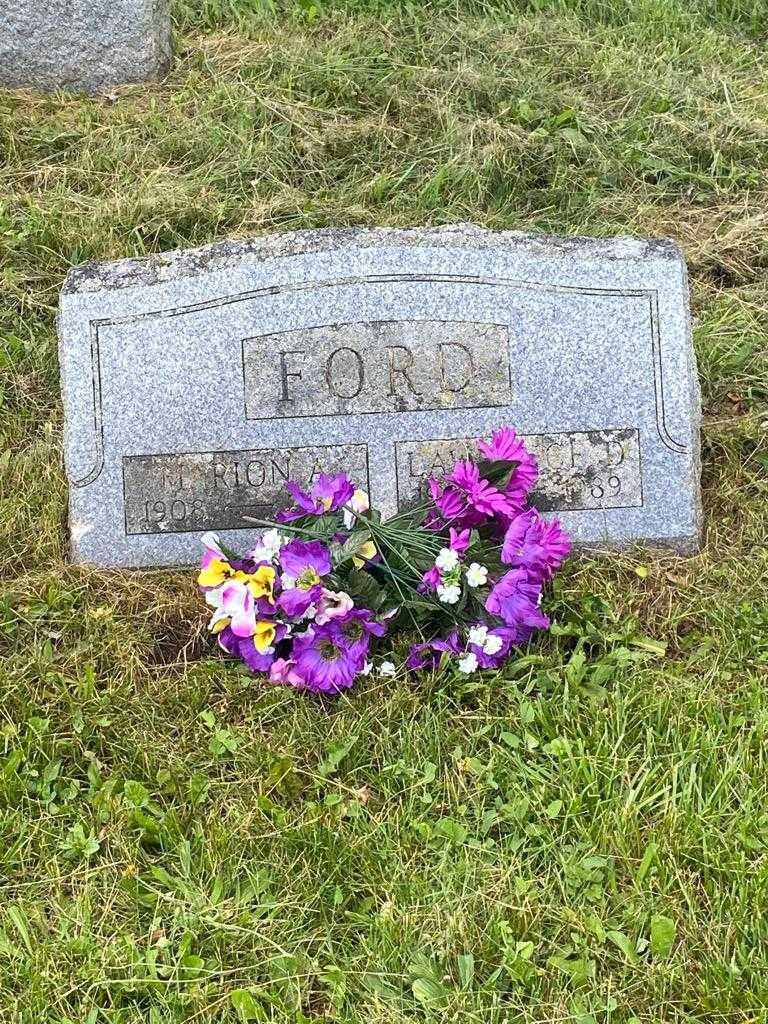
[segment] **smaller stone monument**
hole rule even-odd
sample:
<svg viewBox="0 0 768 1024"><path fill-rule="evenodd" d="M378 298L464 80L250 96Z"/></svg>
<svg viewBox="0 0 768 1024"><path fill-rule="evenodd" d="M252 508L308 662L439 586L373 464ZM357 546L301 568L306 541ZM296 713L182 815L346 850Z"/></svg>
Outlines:
<svg viewBox="0 0 768 1024"><path fill-rule="evenodd" d="M29 88L50 91L64 89L91 93L106 87L158 79L165 75L170 67L171 39L169 0L6 0L0 7L0 87Z"/></svg>

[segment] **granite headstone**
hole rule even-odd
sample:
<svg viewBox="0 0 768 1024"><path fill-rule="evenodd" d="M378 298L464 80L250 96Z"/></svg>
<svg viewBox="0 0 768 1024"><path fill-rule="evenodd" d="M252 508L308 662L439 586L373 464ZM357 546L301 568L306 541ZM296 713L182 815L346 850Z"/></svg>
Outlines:
<svg viewBox="0 0 768 1024"><path fill-rule="evenodd" d="M0 7L0 86L32 88L42 90L65 89L88 92L125 83L159 79L170 67L171 35L169 0L6 0Z"/></svg>
<svg viewBox="0 0 768 1024"><path fill-rule="evenodd" d="M538 505L558 514L579 545L623 547L642 542L691 553L699 544L701 517L699 481L699 391L690 333L685 266L676 245L665 240L550 238L457 225L444 228L317 230L77 268L69 273L61 297L59 326L72 557L105 566L152 566L194 562L202 532L216 530L233 546L243 545L253 528L247 517L265 517L286 502L284 484L290 477L307 486L320 472L347 471L388 515L418 495L426 479L476 451L475 440L506 423L522 433L539 458Z"/></svg>

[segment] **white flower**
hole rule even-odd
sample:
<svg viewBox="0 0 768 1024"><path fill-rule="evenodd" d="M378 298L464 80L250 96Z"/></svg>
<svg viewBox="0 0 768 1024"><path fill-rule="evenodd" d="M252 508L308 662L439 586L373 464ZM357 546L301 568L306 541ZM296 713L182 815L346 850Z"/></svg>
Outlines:
<svg viewBox="0 0 768 1024"><path fill-rule="evenodd" d="M362 669L360 670L359 674L363 676L368 676L371 672L373 668L373 662L366 660Z"/></svg>
<svg viewBox="0 0 768 1024"><path fill-rule="evenodd" d="M354 492L343 512L343 518L344 524L347 529L351 529L355 521L358 514L368 511L370 507L369 495L361 489L354 490Z"/></svg>
<svg viewBox="0 0 768 1024"><path fill-rule="evenodd" d="M469 586L473 588L479 587L485 585L488 579L488 567L473 561L466 571L466 579Z"/></svg>
<svg viewBox="0 0 768 1024"><path fill-rule="evenodd" d="M473 645L482 646L485 644L488 633L488 627L484 625L478 625L471 628L468 633L468 642Z"/></svg>
<svg viewBox="0 0 768 1024"><path fill-rule="evenodd" d="M378 670L379 675L389 677L393 677L396 673L396 667L393 662L386 660L379 665Z"/></svg>
<svg viewBox="0 0 768 1024"><path fill-rule="evenodd" d="M482 645L484 653L490 656L497 654L503 647L503 639L497 635L489 635Z"/></svg>
<svg viewBox="0 0 768 1024"><path fill-rule="evenodd" d="M287 540L277 529L272 528L262 534L253 550L248 553L250 558L257 562L262 561L273 561L277 556L282 546Z"/></svg>
<svg viewBox="0 0 768 1024"><path fill-rule="evenodd" d="M458 661L458 669L463 673L470 674L476 671L478 666L478 659L474 653L470 652Z"/></svg>
<svg viewBox="0 0 768 1024"><path fill-rule="evenodd" d="M203 546L212 551L219 557L225 559L226 557L221 548L218 534L209 531L204 533L200 539Z"/></svg>
<svg viewBox="0 0 768 1024"><path fill-rule="evenodd" d="M437 587L437 594L440 601L447 604L457 604L461 595L461 587L456 585L441 586L443 585Z"/></svg>
<svg viewBox="0 0 768 1024"><path fill-rule="evenodd" d="M458 552L450 548L442 548L435 560L435 565L444 573L449 572L457 567L459 560Z"/></svg>

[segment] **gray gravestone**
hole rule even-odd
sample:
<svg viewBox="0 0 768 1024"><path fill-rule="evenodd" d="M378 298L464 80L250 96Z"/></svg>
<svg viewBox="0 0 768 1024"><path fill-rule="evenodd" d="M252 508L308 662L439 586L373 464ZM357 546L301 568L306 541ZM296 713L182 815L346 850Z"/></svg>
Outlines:
<svg viewBox="0 0 768 1024"><path fill-rule="evenodd" d="M166 73L170 65L171 45L169 0L5 0L0 11L0 86L27 87L44 90L67 89L89 92L114 85L158 79Z"/></svg>
<svg viewBox="0 0 768 1024"><path fill-rule="evenodd" d="M62 291L59 330L73 557L102 565L144 566L195 562L202 531L216 530L233 546L243 545L254 528L245 517L264 517L284 503L288 477L307 485L321 472L346 470L388 514L417 496L425 480L475 450L475 439L506 423L524 435L540 461L538 504L561 518L578 543L617 548L641 541L686 552L698 546L701 518L699 483L699 392L690 335L685 266L672 242L534 237L461 225L435 229L319 230L73 269Z"/></svg>

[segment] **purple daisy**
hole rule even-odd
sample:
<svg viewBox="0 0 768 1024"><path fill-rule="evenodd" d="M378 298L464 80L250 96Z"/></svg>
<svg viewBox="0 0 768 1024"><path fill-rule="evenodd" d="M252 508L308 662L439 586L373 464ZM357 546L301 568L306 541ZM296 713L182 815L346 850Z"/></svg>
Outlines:
<svg viewBox="0 0 768 1024"><path fill-rule="evenodd" d="M478 443L478 449L483 456L492 462L514 462L516 465L504 492L518 509L522 508L528 495L538 479L538 466L536 458L526 447L522 439L511 428L505 427L494 432L490 443L480 439Z"/></svg>
<svg viewBox="0 0 768 1024"><path fill-rule="evenodd" d="M550 578L569 554L571 546L570 538L563 530L558 520L546 520L534 509L519 514L512 519L505 533L501 557L505 564L526 569L545 578Z"/></svg>
<svg viewBox="0 0 768 1024"><path fill-rule="evenodd" d="M527 636L532 629L548 628L549 620L541 611L539 605L541 594L541 581L531 578L527 570L519 568L508 571L495 585L486 600L485 607L488 612L502 619L505 625L519 629L523 636Z"/></svg>
<svg viewBox="0 0 768 1024"><path fill-rule="evenodd" d="M386 632L386 624L376 620L372 611L368 609L354 609L345 616L332 621L329 625L329 634L338 640L350 654L357 658L359 665L358 671L362 669L368 653L371 637L382 637Z"/></svg>

